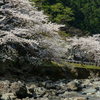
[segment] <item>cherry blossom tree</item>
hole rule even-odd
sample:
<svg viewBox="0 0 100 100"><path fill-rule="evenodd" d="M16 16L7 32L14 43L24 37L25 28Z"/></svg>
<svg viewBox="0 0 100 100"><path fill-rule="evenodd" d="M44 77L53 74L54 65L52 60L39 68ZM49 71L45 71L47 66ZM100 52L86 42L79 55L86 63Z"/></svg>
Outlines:
<svg viewBox="0 0 100 100"><path fill-rule="evenodd" d="M86 37L77 37L77 36L69 38L70 39L67 39L69 46L68 48L71 49L73 49L73 55L79 55L82 61L84 61L87 57L89 60L89 62L91 62L95 61L96 64L97 62L99 67L100 63L100 34L95 35ZM77 50L79 52L74 52ZM84 57L84 59L81 58Z"/></svg>

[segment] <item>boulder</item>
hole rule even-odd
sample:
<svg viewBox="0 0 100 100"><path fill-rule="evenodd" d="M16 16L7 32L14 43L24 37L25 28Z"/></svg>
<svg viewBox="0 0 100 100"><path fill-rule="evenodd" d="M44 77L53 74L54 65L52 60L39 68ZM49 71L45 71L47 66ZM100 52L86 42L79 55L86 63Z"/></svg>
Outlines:
<svg viewBox="0 0 100 100"><path fill-rule="evenodd" d="M81 93L83 94L87 94L88 93L92 94L96 93L96 89L91 88L89 89L88 89Z"/></svg>
<svg viewBox="0 0 100 100"><path fill-rule="evenodd" d="M59 84L55 84L57 90L58 89L66 89L65 86L66 88L65 83L61 82L57 83Z"/></svg>
<svg viewBox="0 0 100 100"><path fill-rule="evenodd" d="M99 90L96 94L97 97L100 97L100 92Z"/></svg>
<svg viewBox="0 0 100 100"><path fill-rule="evenodd" d="M45 93L45 89L41 87L37 87L35 88L30 88L29 90L33 95L34 98L40 97L44 97L43 96Z"/></svg>
<svg viewBox="0 0 100 100"><path fill-rule="evenodd" d="M45 88L50 89L56 89L56 88L55 84L51 83L46 83L46 84Z"/></svg>
<svg viewBox="0 0 100 100"><path fill-rule="evenodd" d="M74 97L80 97L82 95L76 92L70 92L66 91L62 94L59 94L59 97L67 98ZM73 100L73 99L72 98L72 100Z"/></svg>
<svg viewBox="0 0 100 100"><path fill-rule="evenodd" d="M6 81L0 81L0 94L10 93L9 92L11 91L10 87L10 83L7 79Z"/></svg>
<svg viewBox="0 0 100 100"><path fill-rule="evenodd" d="M27 89L25 85L23 83L19 82L15 82L11 84L11 89L12 93L13 93L19 98L23 98L27 96Z"/></svg>
<svg viewBox="0 0 100 100"><path fill-rule="evenodd" d="M89 86L89 84L90 86L93 80L92 80L87 79L83 81L81 85L84 89L85 88Z"/></svg>
<svg viewBox="0 0 100 100"><path fill-rule="evenodd" d="M3 94L1 98L1 100L10 100L10 96Z"/></svg>
<svg viewBox="0 0 100 100"><path fill-rule="evenodd" d="M75 97L74 100L86 100L86 98L84 97Z"/></svg>
<svg viewBox="0 0 100 100"><path fill-rule="evenodd" d="M16 98L16 96L12 93L5 93L7 94L2 94L1 100L15 100Z"/></svg>
<svg viewBox="0 0 100 100"><path fill-rule="evenodd" d="M100 81L96 81L98 82L93 82L94 85L100 85Z"/></svg>
<svg viewBox="0 0 100 100"><path fill-rule="evenodd" d="M53 80L45 80L47 81L40 82L38 83L38 87L45 87L45 89L48 82L48 84L53 82L51 81Z"/></svg>
<svg viewBox="0 0 100 100"><path fill-rule="evenodd" d="M77 80L76 80L69 82L67 85L67 87L73 91L78 91L82 89L81 82Z"/></svg>

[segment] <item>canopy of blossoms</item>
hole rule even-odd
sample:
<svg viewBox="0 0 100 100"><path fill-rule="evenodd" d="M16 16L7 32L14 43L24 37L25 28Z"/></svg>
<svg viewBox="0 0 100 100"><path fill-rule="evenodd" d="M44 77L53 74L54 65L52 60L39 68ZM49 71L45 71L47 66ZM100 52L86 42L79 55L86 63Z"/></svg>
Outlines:
<svg viewBox="0 0 100 100"><path fill-rule="evenodd" d="M91 55L92 55L96 56L94 58L95 62L96 60L100 60L100 53L99 55L100 51L100 34L95 35L86 37L76 37L78 36L72 37L68 39L67 40L69 47L67 48L72 49L73 47L74 51L76 49L80 52L78 53L83 52L89 57L91 57Z"/></svg>

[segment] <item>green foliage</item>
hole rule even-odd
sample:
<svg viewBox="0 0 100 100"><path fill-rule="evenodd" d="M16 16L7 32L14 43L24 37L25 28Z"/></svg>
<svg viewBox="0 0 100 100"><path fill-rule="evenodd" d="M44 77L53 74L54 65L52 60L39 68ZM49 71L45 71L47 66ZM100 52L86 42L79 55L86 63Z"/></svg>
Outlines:
<svg viewBox="0 0 100 100"><path fill-rule="evenodd" d="M51 12L52 18L55 22L65 24L66 22L74 20L74 17L71 17L74 15L72 11L71 12L71 8L67 7L65 7L60 3L58 3L51 6Z"/></svg>
<svg viewBox="0 0 100 100"><path fill-rule="evenodd" d="M100 69L100 67L99 66L91 65L84 65L80 64L72 63L67 62L66 64L70 67L71 66L75 66L73 67L78 68L91 69Z"/></svg>
<svg viewBox="0 0 100 100"><path fill-rule="evenodd" d="M38 75L38 74L43 77L49 76L49 77L54 79L55 80L61 79L66 77L65 76L62 69L63 65L60 64L53 61L48 60L44 59L46 60L41 61L41 65L36 67L36 68L34 71L33 69L31 73L35 74L33 75ZM60 73L60 74L59 75L59 73Z"/></svg>
<svg viewBox="0 0 100 100"><path fill-rule="evenodd" d="M45 13L46 13L50 16L50 20L53 22L55 22L65 24L71 26L73 26L82 30L90 34L90 35L93 34L100 33L100 1L98 0L33 0L31 1L35 1L36 5L37 5L39 10L44 9Z"/></svg>
<svg viewBox="0 0 100 100"><path fill-rule="evenodd" d="M70 37L71 35L70 34L65 32L66 31L59 31L58 33L65 41L66 39L66 37Z"/></svg>

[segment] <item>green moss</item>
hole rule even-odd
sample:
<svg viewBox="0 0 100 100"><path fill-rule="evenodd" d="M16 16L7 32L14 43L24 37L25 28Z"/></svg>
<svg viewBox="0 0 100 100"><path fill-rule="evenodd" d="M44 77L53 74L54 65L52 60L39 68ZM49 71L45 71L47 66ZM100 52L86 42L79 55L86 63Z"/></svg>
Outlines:
<svg viewBox="0 0 100 100"><path fill-rule="evenodd" d="M50 62L55 66L62 67L63 67L63 65L53 61Z"/></svg>
<svg viewBox="0 0 100 100"><path fill-rule="evenodd" d="M67 62L66 64L70 66L72 65L73 66L76 68L85 68L88 69L86 68L91 69L100 69L100 67L99 66L91 65L84 65L72 63Z"/></svg>

